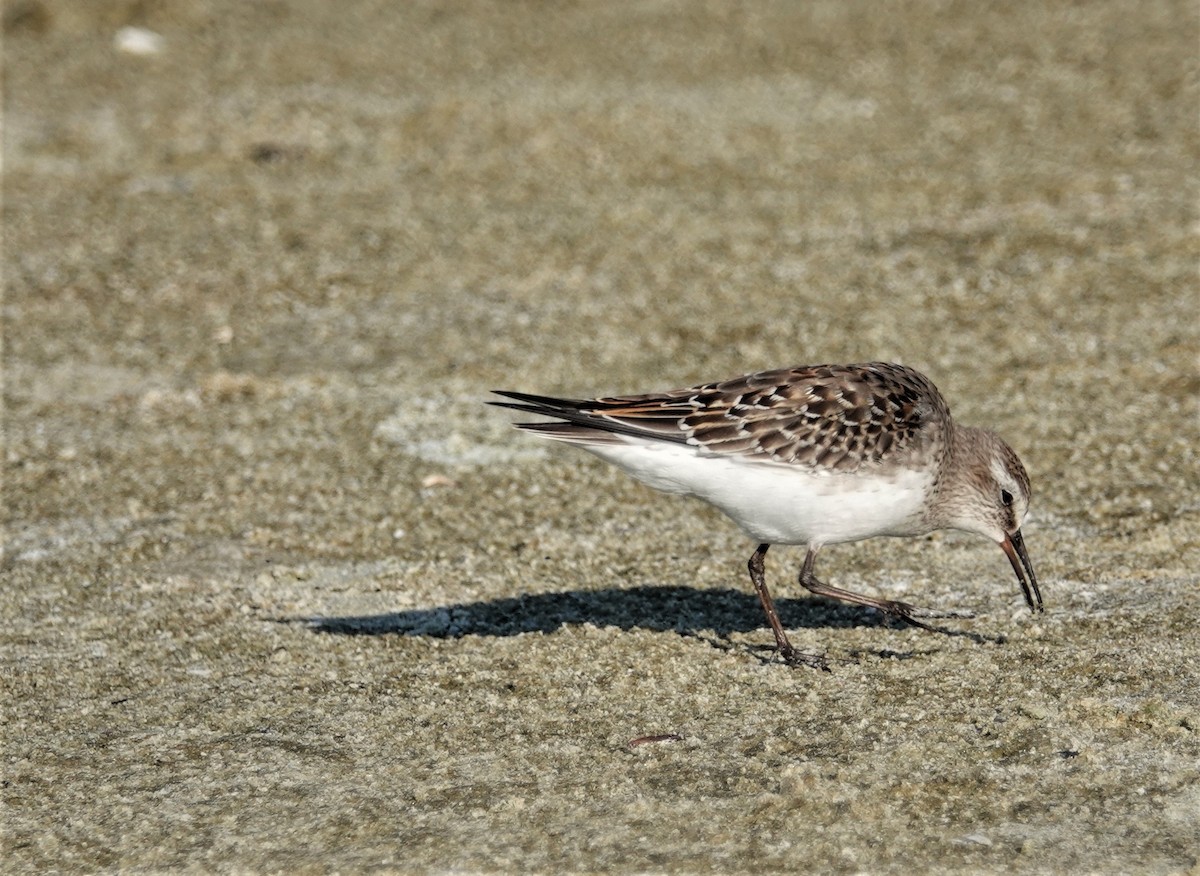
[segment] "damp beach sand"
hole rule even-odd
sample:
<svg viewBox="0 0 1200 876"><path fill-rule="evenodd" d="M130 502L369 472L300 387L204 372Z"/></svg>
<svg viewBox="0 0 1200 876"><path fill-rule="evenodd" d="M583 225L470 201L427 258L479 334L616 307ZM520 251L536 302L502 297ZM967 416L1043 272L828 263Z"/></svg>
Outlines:
<svg viewBox="0 0 1200 876"><path fill-rule="evenodd" d="M4 409L0 836L5 872L496 872L1195 873L1200 853L1200 487L1196 5L1187 3L690 5L209 3L92 4L23 0L4 5ZM1024 535L1047 609L1032 617L996 545L952 532L831 547L820 554L823 581L874 596L975 613L931 633L811 596L795 582L804 551L773 547L766 572L791 642L828 660L830 671L780 665L745 567L754 545L713 509L650 491L587 455L533 441L484 400L494 387L576 397L683 386L774 366L872 360L903 362L931 376L960 422L995 429L1021 454L1034 489Z"/></svg>

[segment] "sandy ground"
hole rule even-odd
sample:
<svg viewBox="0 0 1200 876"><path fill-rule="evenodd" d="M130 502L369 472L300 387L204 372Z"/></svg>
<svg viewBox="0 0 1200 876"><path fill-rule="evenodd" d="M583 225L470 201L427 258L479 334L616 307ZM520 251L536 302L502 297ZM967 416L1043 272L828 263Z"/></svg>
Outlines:
<svg viewBox="0 0 1200 876"><path fill-rule="evenodd" d="M3 866L4 872L493 872L1196 873L1200 853L1200 413L1197 4L1190 2L1009 3L535 4L8 0L4 8L4 243ZM779 666L744 568L753 545L713 510L650 492L581 452L538 444L481 401L491 387L580 394L662 389L776 365L876 359L903 361L932 375L960 421L997 428L1024 456L1036 493L1026 535L1048 605L1033 619L998 548L967 536L871 541L824 552L823 577L844 587L977 613L932 635L806 595L795 583L801 551L776 548L767 569L796 646L826 654L831 672ZM113 40L129 24L161 35L156 54L122 52Z"/></svg>

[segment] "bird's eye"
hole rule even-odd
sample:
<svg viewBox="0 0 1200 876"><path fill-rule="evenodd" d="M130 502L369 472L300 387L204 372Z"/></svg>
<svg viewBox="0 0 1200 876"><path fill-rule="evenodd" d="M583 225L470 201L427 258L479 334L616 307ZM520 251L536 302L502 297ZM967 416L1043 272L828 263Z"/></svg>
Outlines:
<svg viewBox="0 0 1200 876"><path fill-rule="evenodd" d="M1008 490L1002 489L1001 492L1001 501L1004 506L1009 507L1013 504L1014 498L1012 494Z"/></svg>

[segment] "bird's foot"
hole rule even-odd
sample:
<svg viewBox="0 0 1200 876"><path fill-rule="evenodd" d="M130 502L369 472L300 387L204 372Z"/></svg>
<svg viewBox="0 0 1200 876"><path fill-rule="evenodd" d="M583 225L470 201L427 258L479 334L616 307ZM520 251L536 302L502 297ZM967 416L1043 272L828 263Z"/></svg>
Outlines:
<svg viewBox="0 0 1200 876"><path fill-rule="evenodd" d="M973 618L974 614L968 611L956 610L940 610L924 609L902 601L892 600L880 600L874 603L875 607L886 615L896 618L916 627L928 630L935 629L920 619L945 619L949 618L966 619Z"/></svg>
<svg viewBox="0 0 1200 876"><path fill-rule="evenodd" d="M805 666L827 672L831 671L827 662L822 655L803 652L798 651L789 645L778 648L779 653L785 664L792 667Z"/></svg>

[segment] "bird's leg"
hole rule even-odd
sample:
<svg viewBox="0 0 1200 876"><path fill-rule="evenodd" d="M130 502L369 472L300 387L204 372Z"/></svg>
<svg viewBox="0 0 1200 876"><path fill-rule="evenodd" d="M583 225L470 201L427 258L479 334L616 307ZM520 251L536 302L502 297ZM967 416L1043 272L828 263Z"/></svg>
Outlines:
<svg viewBox="0 0 1200 876"><path fill-rule="evenodd" d="M841 601L872 607L887 615L904 621L919 628L935 631L933 627L920 621L916 617L960 617L965 615L957 613L942 613L925 610L901 601L874 598L823 583L815 577L814 567L817 548L810 548L799 576L799 583L812 593Z"/></svg>
<svg viewBox="0 0 1200 876"><path fill-rule="evenodd" d="M775 638L778 651L786 663L793 666L801 664L828 670L828 666L822 657L797 651L790 643L785 632L765 581L764 568L765 556L770 546L769 544L760 544L748 562L748 570Z"/></svg>

